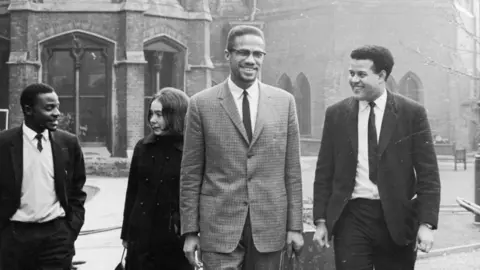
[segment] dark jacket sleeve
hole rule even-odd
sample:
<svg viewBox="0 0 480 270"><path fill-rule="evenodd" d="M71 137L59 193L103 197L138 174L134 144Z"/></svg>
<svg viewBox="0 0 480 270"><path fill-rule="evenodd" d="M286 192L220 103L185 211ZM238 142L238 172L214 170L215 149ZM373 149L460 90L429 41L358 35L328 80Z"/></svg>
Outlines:
<svg viewBox="0 0 480 270"><path fill-rule="evenodd" d="M77 138L75 136L73 150L74 148L74 168L73 179L68 191L68 203L72 210L71 225L73 229L78 235L84 223L85 217L85 210L84 206L87 196L86 192L82 190L86 181L86 175L84 159L83 153Z"/></svg>
<svg viewBox="0 0 480 270"><path fill-rule="evenodd" d="M332 193L332 185L334 173L334 156L333 137L334 135L332 130L332 113L329 107L326 112L320 150L318 156L315 174L313 199L314 197L313 214L314 221L321 219L326 219L326 211L330 197Z"/></svg>
<svg viewBox="0 0 480 270"><path fill-rule="evenodd" d="M130 217L136 198L138 186L138 161L140 154L140 149L141 141L139 141L135 147L131 162L126 193L125 205L124 208L123 221L121 233L121 240L128 240L129 221Z"/></svg>
<svg viewBox="0 0 480 270"><path fill-rule="evenodd" d="M433 139L425 109L421 107L414 116L413 145L413 154L412 152L413 165L416 173L417 183L418 218L420 223L426 223L431 224L435 230L438 224L438 218L440 203L440 190L441 186L440 182L438 165L433 143Z"/></svg>

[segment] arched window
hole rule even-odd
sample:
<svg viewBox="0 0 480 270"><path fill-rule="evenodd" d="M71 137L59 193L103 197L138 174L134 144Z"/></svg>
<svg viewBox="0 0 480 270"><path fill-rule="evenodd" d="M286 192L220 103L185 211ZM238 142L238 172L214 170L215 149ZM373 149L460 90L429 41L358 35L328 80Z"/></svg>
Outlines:
<svg viewBox="0 0 480 270"><path fill-rule="evenodd" d="M149 108L149 104L153 96L161 89L165 87L174 87L178 89L184 90L184 81L186 49L183 45L172 39L166 36L161 36L148 41L144 45L144 52L147 63L144 74L145 78L144 83L145 124L144 129L145 135L150 133L150 129L148 125L148 121L147 117Z"/></svg>
<svg viewBox="0 0 480 270"><path fill-rule="evenodd" d="M392 92L398 92L397 85L397 84L393 76L391 75L390 75L387 80L386 82L386 86L387 90L391 91Z"/></svg>
<svg viewBox="0 0 480 270"><path fill-rule="evenodd" d="M423 86L419 77L414 73L410 71L403 76L404 77L400 80L399 87L399 93L412 99L422 104L424 99L423 94Z"/></svg>
<svg viewBox="0 0 480 270"><path fill-rule="evenodd" d="M82 32L75 31L41 42L42 81L53 86L58 94L60 102L60 109L63 114L61 121L61 127L77 135L83 145L100 146L110 147L111 137L110 127L111 123L111 83L114 44L110 41Z"/></svg>
<svg viewBox="0 0 480 270"><path fill-rule="evenodd" d="M292 82L289 76L285 73L283 73L280 77L277 83L277 86L282 89L292 94L293 94L293 87Z"/></svg>
<svg viewBox="0 0 480 270"><path fill-rule="evenodd" d="M297 109L297 113L299 121L299 127L301 135L311 135L311 93L310 84L307 78L303 72L297 75L296 82L296 91L294 91L294 95L296 100Z"/></svg>

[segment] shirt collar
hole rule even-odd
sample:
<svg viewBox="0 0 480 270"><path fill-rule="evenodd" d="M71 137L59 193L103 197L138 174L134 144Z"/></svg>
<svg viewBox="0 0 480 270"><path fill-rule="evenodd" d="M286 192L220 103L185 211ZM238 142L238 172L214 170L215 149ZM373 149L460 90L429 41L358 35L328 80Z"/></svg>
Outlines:
<svg viewBox="0 0 480 270"><path fill-rule="evenodd" d="M234 98L234 99L238 99L243 98L243 92L244 90L239 87L232 81L231 76L229 76L227 81L228 85L229 88ZM254 80L256 81L248 88L246 90L249 96L257 95L259 90L258 85L258 80Z"/></svg>
<svg viewBox="0 0 480 270"><path fill-rule="evenodd" d="M378 107L379 110L383 112L385 110L387 99L387 90L383 90L385 91L375 100L374 100L376 107ZM361 111L365 110L369 105L367 101L360 101L360 105Z"/></svg>
<svg viewBox="0 0 480 270"><path fill-rule="evenodd" d="M24 135L29 139L33 141L34 140L36 140L35 137L37 134L36 132L31 129L24 123L22 125L22 130ZM42 132L43 138L43 140L48 141L49 139L49 134L47 129L46 129Z"/></svg>

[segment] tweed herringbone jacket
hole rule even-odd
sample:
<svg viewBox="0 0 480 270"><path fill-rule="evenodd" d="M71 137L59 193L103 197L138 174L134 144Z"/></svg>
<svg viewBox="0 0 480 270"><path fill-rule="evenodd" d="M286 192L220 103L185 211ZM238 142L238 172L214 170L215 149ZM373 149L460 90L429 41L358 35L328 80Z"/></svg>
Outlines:
<svg viewBox="0 0 480 270"><path fill-rule="evenodd" d="M232 94L226 81L218 85L200 92L191 97L186 119L184 151L181 168L180 191L180 206L182 233L199 232L202 251L231 253L237 246L241 237L248 209L250 213L253 238L256 248L261 252L271 252L281 250L285 244L286 232L290 230L302 231L302 190L298 122L294 97L288 92L259 82L259 97L258 112L253 136L250 144Z"/></svg>

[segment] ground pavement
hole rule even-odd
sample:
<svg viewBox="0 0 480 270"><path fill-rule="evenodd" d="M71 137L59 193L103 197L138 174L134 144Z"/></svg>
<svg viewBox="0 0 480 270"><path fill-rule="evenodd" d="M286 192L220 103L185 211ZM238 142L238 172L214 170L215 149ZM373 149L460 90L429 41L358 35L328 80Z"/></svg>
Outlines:
<svg viewBox="0 0 480 270"><path fill-rule="evenodd" d="M88 176L87 185L95 188L88 188L90 193L96 193L86 204L86 222L76 243L76 252L75 261L86 261L86 264L80 265L79 270L104 270L113 269L119 261L123 250L119 237L121 232L114 227L121 226L126 186L126 178L111 178ZM436 243L434 249L441 249L461 245L480 243L480 230L472 224L473 216L465 212L447 211L442 211L440 218L440 228L436 235ZM452 162L440 162L440 169L442 184L442 205L456 205L455 198L459 196L472 201L474 197L473 167L470 163L467 171L454 171ZM480 251L463 253L418 260L416 269L422 270L439 269L460 269L465 270L480 269ZM316 158L302 157L303 194L305 199L313 197L313 180ZM111 229L111 231L89 234L96 229Z"/></svg>

